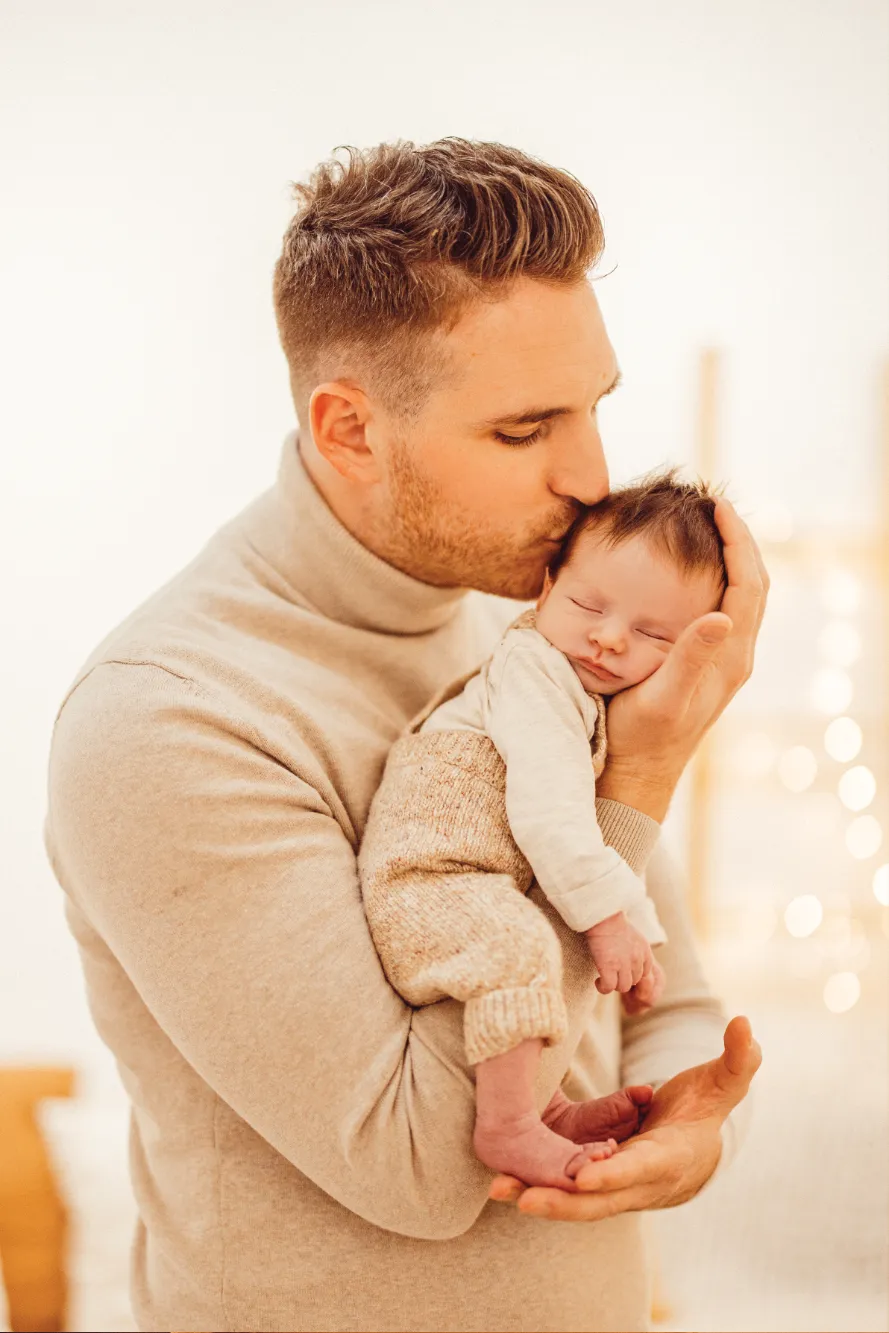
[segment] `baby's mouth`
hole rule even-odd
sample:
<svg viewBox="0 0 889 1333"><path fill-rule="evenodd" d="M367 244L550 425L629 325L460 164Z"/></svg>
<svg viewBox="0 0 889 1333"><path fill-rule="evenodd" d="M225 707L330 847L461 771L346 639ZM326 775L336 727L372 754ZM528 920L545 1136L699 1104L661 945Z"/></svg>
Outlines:
<svg viewBox="0 0 889 1333"><path fill-rule="evenodd" d="M588 659L582 659L578 658L574 660L591 672L598 675L603 679L607 681L618 681L620 677L602 666Z"/></svg>

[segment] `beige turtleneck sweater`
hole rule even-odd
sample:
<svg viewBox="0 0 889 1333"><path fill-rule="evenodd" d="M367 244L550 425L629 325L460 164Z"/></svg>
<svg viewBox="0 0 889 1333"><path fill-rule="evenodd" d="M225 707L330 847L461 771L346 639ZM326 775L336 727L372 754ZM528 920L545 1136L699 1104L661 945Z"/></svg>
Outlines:
<svg viewBox="0 0 889 1333"><path fill-rule="evenodd" d="M184 570L109 634L79 671L55 721L45 841L82 959L90 1007L100 1034L115 1055L132 1105L131 1171L140 1214L133 1254L133 1301L141 1330L633 1330L646 1328L648 1300L638 1214L582 1225L531 1218L486 1199L492 1175L472 1155L474 1091L463 1048L462 1007L453 1000L412 1011L388 984L373 948L363 912L355 859L367 811L392 741L438 689L485 659L516 612L516 603L422 585L371 555L333 516L301 465L294 432L286 438L278 482L220 531ZM543 1054L537 1087L541 1109L561 1081L569 1097L601 1096L626 1082L658 1081L721 1050L722 1014L702 979L676 881L657 847L646 872L648 887L670 940L661 953L668 979L667 997L649 1016L623 1021L617 996L599 997L586 950L534 885L530 891L562 942L569 1036ZM623 805L599 800L596 812L606 841L639 870L655 843L659 826Z"/></svg>

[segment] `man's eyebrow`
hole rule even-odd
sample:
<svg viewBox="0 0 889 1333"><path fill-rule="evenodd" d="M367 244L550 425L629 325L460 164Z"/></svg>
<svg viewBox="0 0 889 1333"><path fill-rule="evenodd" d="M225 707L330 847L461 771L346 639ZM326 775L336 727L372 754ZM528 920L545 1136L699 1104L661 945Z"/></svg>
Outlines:
<svg viewBox="0 0 889 1333"><path fill-rule="evenodd" d="M518 412L483 420L473 424L473 429L480 430L497 426L520 426L540 422L571 413L573 409L566 407L531 407ZM597 402L618 388L622 381L622 372L618 369L614 379L600 394Z"/></svg>

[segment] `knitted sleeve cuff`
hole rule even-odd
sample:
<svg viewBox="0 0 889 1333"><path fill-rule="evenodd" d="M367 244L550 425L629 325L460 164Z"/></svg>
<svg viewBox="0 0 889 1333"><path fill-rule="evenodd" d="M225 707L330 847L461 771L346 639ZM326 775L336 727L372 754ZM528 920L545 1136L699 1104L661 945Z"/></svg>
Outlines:
<svg viewBox="0 0 889 1333"><path fill-rule="evenodd" d="M614 849L637 875L642 874L660 833L660 826L657 821L631 807L604 797L596 797L596 813L599 826L605 843Z"/></svg>
<svg viewBox="0 0 889 1333"><path fill-rule="evenodd" d="M468 1064L473 1065L513 1048L525 1039L542 1037L548 1046L562 1041L567 1033L567 1012L561 991L550 987L526 987L494 990L466 1001L464 1012L464 1032Z"/></svg>

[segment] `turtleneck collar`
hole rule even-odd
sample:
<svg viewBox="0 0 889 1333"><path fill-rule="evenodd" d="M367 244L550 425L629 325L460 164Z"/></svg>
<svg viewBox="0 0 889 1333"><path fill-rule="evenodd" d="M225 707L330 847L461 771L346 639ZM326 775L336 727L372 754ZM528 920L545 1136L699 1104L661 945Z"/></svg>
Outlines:
<svg viewBox="0 0 889 1333"><path fill-rule="evenodd" d="M419 634L438 629L451 620L468 590L459 588L440 588L420 581L390 565L362 545L337 518L309 476L299 451L296 429L285 437L276 484L272 492L271 522L268 509L250 535L251 542L293 590L294 600L329 618L357 628L396 634Z"/></svg>

